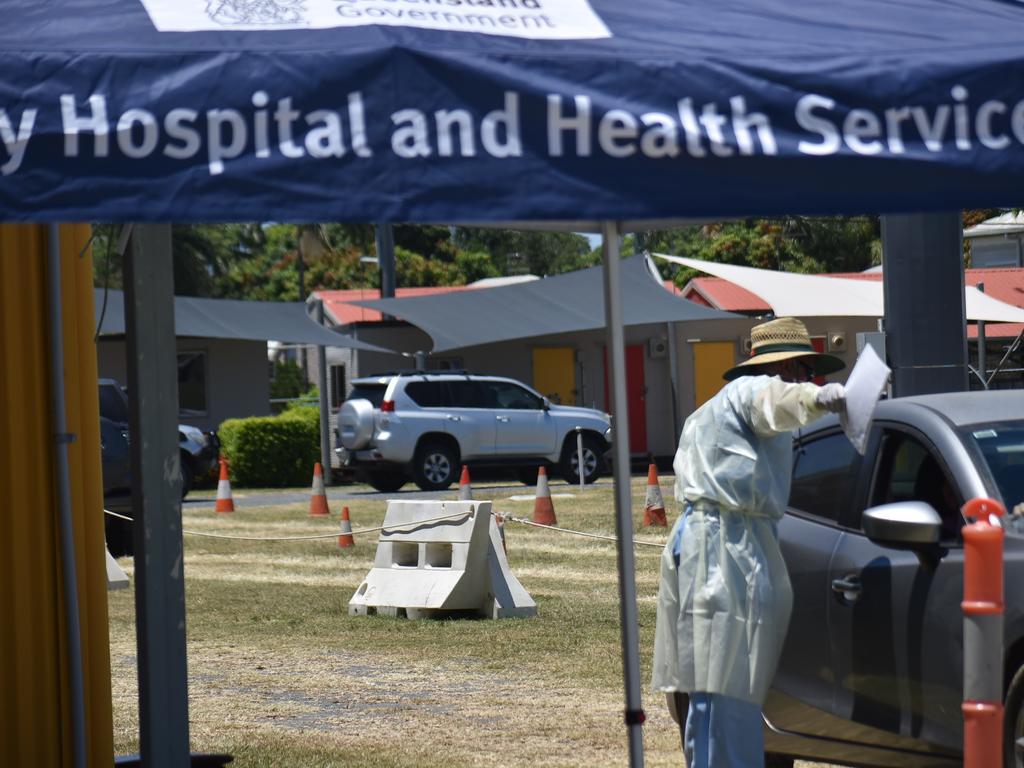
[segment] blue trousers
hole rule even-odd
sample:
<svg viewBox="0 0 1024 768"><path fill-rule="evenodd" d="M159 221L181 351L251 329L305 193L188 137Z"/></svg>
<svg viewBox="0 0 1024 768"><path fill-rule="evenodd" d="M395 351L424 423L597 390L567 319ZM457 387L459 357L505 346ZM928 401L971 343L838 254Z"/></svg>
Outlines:
<svg viewBox="0 0 1024 768"><path fill-rule="evenodd" d="M689 697L689 707L683 739L687 768L764 768L764 741L760 708L755 704L738 699L717 694L690 692Z"/></svg>

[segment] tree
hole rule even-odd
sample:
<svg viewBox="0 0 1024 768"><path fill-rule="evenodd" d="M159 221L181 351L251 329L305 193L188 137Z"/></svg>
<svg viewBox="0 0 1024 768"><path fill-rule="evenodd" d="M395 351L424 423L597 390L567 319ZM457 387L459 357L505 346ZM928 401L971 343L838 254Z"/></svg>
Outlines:
<svg viewBox="0 0 1024 768"><path fill-rule="evenodd" d="M260 247L260 234L257 224L173 224L171 228L174 284L176 295L201 296L218 295L221 282L233 262ZM97 223L93 225L94 285L118 288L122 287L121 260L116 248L123 228L120 224Z"/></svg>
<svg viewBox="0 0 1024 768"><path fill-rule="evenodd" d="M826 217L820 218L788 217L781 219L768 219L727 222L649 233L649 249L715 262L803 273L846 272L861 271L880 262L879 219L872 217ZM682 286L699 272L661 262L659 266L663 274Z"/></svg>
<svg viewBox="0 0 1024 768"><path fill-rule="evenodd" d="M489 253L496 268L503 274L511 273L509 267L517 257L524 265L526 271L541 276L571 271L595 265L600 261L600 253L593 253L586 238L580 235L571 233L524 231L479 228L457 228L455 235L455 244L461 249Z"/></svg>

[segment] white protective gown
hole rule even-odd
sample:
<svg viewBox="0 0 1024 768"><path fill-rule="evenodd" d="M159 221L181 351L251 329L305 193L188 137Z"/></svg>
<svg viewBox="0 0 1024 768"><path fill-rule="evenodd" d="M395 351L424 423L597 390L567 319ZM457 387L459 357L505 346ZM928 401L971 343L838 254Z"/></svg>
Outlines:
<svg viewBox="0 0 1024 768"><path fill-rule="evenodd" d="M788 627L792 605L792 590L778 544L777 527L789 496L792 464L792 431L826 414L814 401L819 388L812 383L789 384L776 377L760 375L736 378L686 420L674 462L676 495L684 511L676 522L662 557L652 683L655 691L705 692L729 696L762 705L773 678Z"/></svg>

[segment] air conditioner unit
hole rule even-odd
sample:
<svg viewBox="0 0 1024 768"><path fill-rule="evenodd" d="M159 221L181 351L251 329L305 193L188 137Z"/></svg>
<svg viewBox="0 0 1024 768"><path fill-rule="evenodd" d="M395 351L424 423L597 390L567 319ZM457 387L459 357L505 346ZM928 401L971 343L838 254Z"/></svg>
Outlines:
<svg viewBox="0 0 1024 768"><path fill-rule="evenodd" d="M845 332L838 331L836 332L829 332L827 336L827 348L829 352L844 352L847 348L847 338Z"/></svg>
<svg viewBox="0 0 1024 768"><path fill-rule="evenodd" d="M744 356L750 356L752 349L752 341L750 337L741 337L739 343L741 354Z"/></svg>
<svg viewBox="0 0 1024 768"><path fill-rule="evenodd" d="M667 354L667 347L668 349L667 339L658 337L660 338L651 338L648 343L649 349L649 356L652 358L664 358Z"/></svg>

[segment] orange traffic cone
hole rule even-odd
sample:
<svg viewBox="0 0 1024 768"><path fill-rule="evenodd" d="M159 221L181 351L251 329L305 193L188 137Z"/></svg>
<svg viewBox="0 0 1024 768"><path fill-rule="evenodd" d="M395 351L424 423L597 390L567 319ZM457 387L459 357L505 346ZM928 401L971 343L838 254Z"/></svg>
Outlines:
<svg viewBox="0 0 1024 768"><path fill-rule="evenodd" d="M322 468L321 463L315 463L310 502L309 516L330 516L324 485Z"/></svg>
<svg viewBox="0 0 1024 768"><path fill-rule="evenodd" d="M463 465L460 479L458 500L472 500L473 498L472 488L470 480L470 474L467 466Z"/></svg>
<svg viewBox="0 0 1024 768"><path fill-rule="evenodd" d="M233 502L228 470L228 461L223 458L219 458L220 470L215 508L216 513L230 513L235 510Z"/></svg>
<svg viewBox="0 0 1024 768"><path fill-rule="evenodd" d="M555 513L548 486L547 476L545 467L543 465L539 467L534 510L532 519L535 523L552 526L557 524Z"/></svg>
<svg viewBox="0 0 1024 768"><path fill-rule="evenodd" d="M667 527L667 521L663 498L659 483L655 463L650 463L649 468L643 526L654 526Z"/></svg>
<svg viewBox="0 0 1024 768"><path fill-rule="evenodd" d="M354 537L353 537L348 507L344 506L341 513L340 528L340 533L338 537L338 546L341 548L347 548L355 546Z"/></svg>

